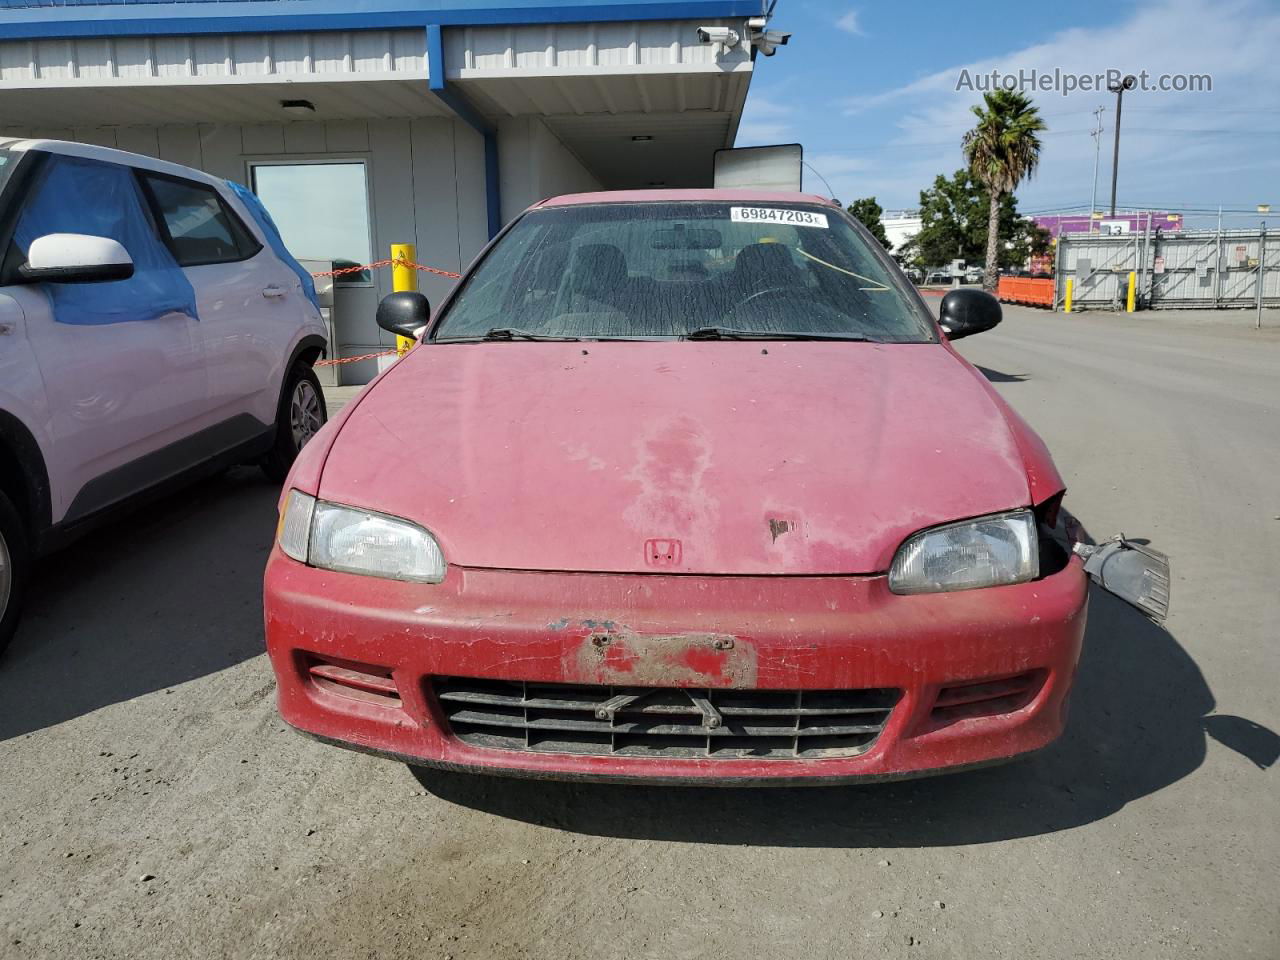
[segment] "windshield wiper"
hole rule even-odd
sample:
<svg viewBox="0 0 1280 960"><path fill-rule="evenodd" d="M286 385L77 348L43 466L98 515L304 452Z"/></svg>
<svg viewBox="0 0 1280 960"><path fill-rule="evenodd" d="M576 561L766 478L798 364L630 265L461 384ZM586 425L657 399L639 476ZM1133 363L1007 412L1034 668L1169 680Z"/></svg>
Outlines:
<svg viewBox="0 0 1280 960"><path fill-rule="evenodd" d="M490 341L512 341L517 340L571 342L580 341L580 337L542 334L515 328L493 328L483 335L438 338L433 342L444 343L470 343Z"/></svg>
<svg viewBox="0 0 1280 960"><path fill-rule="evenodd" d="M871 338L855 334L807 332L745 330L719 326L707 326L694 329L685 335L685 339L694 340L779 340L877 342Z"/></svg>
<svg viewBox="0 0 1280 960"><path fill-rule="evenodd" d="M561 335L542 334L516 328L504 327L496 327L489 330L482 339L488 341L500 341L521 340L544 341L575 342L579 341L580 337Z"/></svg>

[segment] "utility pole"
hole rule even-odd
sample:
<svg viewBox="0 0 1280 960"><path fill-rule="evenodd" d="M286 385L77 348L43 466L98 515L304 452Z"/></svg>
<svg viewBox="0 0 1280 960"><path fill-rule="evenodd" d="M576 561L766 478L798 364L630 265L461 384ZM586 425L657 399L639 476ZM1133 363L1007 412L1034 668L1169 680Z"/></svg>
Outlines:
<svg viewBox="0 0 1280 960"><path fill-rule="evenodd" d="M1262 221L1260 225L1259 242L1259 259L1256 283L1257 289L1257 307L1255 328L1261 330L1264 293L1265 267L1267 239L1266 222Z"/></svg>
<svg viewBox="0 0 1280 960"><path fill-rule="evenodd" d="M1094 110L1095 122L1095 128L1089 132L1095 142L1095 161L1093 171L1093 182L1090 209L1089 234L1093 233L1094 229L1096 206L1096 194L1100 152L1100 139L1104 129L1101 120L1101 114L1105 111L1105 106L1099 106Z"/></svg>
<svg viewBox="0 0 1280 960"><path fill-rule="evenodd" d="M1116 211L1116 197L1117 187L1122 101L1124 91L1133 88L1136 84L1136 78L1132 75L1126 75L1123 80L1109 87L1110 91L1116 93L1117 101L1114 142L1110 215L1114 218Z"/></svg>
<svg viewBox="0 0 1280 960"><path fill-rule="evenodd" d="M1214 309L1220 308L1221 291L1223 284L1223 275L1226 261L1223 243L1222 208L1221 203L1218 207L1217 236L1214 272Z"/></svg>

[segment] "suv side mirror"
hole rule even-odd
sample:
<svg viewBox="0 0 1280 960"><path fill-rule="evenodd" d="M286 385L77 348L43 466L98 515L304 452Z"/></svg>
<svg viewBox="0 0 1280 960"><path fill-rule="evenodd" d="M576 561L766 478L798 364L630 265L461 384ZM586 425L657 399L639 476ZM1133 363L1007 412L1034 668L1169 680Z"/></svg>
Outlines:
<svg viewBox="0 0 1280 960"><path fill-rule="evenodd" d="M107 282L129 279L134 274L134 264L127 250L116 240L104 237L66 233L56 233L42 236L34 240L29 247L27 263L19 267L19 275L25 279L40 282L69 283Z"/></svg>
<svg viewBox="0 0 1280 960"><path fill-rule="evenodd" d="M394 334L415 340L420 329L430 323L430 305L428 299L422 293L414 291L404 291L389 294L380 301L376 314L376 322L379 327Z"/></svg>
<svg viewBox="0 0 1280 960"><path fill-rule="evenodd" d="M989 330L1000 324L1002 317L1002 309L998 300L986 291L967 289L958 289L950 292L942 300L939 313L939 325L950 341Z"/></svg>

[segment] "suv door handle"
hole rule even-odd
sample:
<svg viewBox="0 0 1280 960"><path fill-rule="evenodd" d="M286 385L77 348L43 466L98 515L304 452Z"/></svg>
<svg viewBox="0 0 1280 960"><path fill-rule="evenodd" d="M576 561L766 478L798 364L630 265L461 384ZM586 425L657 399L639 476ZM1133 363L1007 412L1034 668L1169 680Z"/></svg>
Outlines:
<svg viewBox="0 0 1280 960"><path fill-rule="evenodd" d="M262 291L264 298L272 299L284 297L287 293L286 289L282 287L274 285L266 286Z"/></svg>

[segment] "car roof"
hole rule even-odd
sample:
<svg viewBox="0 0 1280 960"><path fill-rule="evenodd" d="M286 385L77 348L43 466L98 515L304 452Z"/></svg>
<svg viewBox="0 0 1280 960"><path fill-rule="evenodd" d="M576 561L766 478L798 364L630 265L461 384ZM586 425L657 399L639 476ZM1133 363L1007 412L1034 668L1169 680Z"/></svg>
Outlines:
<svg viewBox="0 0 1280 960"><path fill-rule="evenodd" d="M569 194L553 197L534 205L531 209L538 208L595 204L648 202L691 202L786 203L817 204L827 206L837 206L833 200L818 195L791 191L773 191L754 189L728 189L696 188L692 189L654 189L609 191Z"/></svg>
<svg viewBox="0 0 1280 960"><path fill-rule="evenodd" d="M201 182L220 188L225 183L222 179L194 168L112 148L77 142L40 138L0 138L0 147L20 152L35 150L121 164Z"/></svg>

